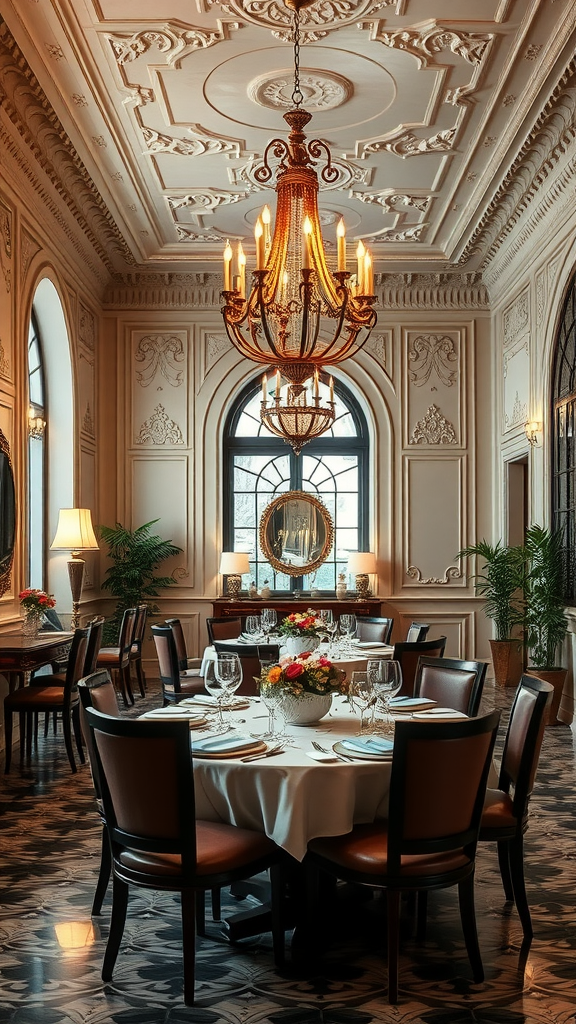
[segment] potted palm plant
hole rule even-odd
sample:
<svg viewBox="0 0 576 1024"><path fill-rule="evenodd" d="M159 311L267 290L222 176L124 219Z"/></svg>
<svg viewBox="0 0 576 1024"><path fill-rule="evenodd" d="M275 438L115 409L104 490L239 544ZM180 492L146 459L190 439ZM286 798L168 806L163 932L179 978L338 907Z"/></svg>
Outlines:
<svg viewBox="0 0 576 1024"><path fill-rule="evenodd" d="M559 649L566 636L568 624L564 611L564 602L562 588L563 562L563 532L533 524L527 531L524 545L526 564L524 588L524 641L528 652L530 664L528 672L551 683L554 687L554 693L549 712L549 724L556 725L558 711L568 670L558 664Z"/></svg>
<svg viewBox="0 0 576 1024"><path fill-rule="evenodd" d="M525 567L523 548L519 546L506 546L499 540L494 546L483 540L460 551L457 558L477 557L483 561L482 571L473 575L476 594L484 598L486 615L493 621L497 638L490 640L495 680L498 686L517 686L522 673L521 639L513 636L515 628L522 622L523 604L522 590Z"/></svg>
<svg viewBox="0 0 576 1024"><path fill-rule="evenodd" d="M151 532L151 528L160 520L153 520L131 531L117 522L114 527L99 526L99 535L108 546L108 555L112 563L107 570L102 587L107 590L118 600L112 618L106 622L104 630L104 646L114 646L117 642L124 609L147 603L149 612L158 612L158 607L151 599L157 596L162 590L175 585L175 580L170 576L160 576L155 574L157 568L168 558L180 552L181 548Z"/></svg>

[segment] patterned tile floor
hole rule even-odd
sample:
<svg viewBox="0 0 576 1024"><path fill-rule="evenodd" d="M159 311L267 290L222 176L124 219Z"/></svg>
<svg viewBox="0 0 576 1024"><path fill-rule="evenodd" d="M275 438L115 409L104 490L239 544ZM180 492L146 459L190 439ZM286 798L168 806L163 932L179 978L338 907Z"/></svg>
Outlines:
<svg viewBox="0 0 576 1024"><path fill-rule="evenodd" d="M178 903L170 895L134 892L113 983L104 986L99 976L111 905L107 896L102 916L91 923L89 916L99 861L100 829L94 812L89 770L83 767L75 777L69 772L61 738L41 739L38 754L20 769L17 759L0 795L1 904L0 909L0 1024L221 1024L352 1024L425 1022L431 1024L563 1024L576 1021L576 788L573 732L564 725L546 731L526 847L526 872L535 933L531 948L521 955L521 931L515 911L504 904L494 848L487 845L480 849L477 872L477 910L486 981L473 985L461 935L455 889L430 897L428 934L424 945L415 944L408 914L401 949L399 1005L387 1006L383 942L383 902L378 898L362 902L346 888L340 891L322 969L310 978L287 968L282 977L274 972L268 935L244 940L233 948L208 913L208 936L198 942L197 1007L183 1005ZM504 728L511 693L488 690L484 705L502 704ZM134 710L159 703L153 691ZM227 897L224 908L245 906Z"/></svg>

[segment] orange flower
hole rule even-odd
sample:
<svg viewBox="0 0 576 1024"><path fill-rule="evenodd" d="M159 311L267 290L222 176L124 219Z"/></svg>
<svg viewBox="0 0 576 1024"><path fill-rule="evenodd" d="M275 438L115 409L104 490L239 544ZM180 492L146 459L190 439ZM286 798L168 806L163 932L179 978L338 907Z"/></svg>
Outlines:
<svg viewBox="0 0 576 1024"><path fill-rule="evenodd" d="M268 672L267 678L268 682L273 683L277 683L281 679L282 673L282 669L279 665L271 668Z"/></svg>

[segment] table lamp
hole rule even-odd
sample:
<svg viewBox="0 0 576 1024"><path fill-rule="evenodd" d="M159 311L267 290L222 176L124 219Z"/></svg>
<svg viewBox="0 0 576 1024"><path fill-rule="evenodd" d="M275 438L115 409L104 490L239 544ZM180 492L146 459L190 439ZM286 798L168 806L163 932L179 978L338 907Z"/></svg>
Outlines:
<svg viewBox="0 0 576 1024"><path fill-rule="evenodd" d="M360 601L369 597L371 593L369 575L376 572L376 558L374 553L370 552L350 552L348 558L348 572L355 575L357 596Z"/></svg>
<svg viewBox="0 0 576 1024"><path fill-rule="evenodd" d="M231 600L237 599L240 593L241 587L241 576L250 572L249 557L247 552L222 552L221 555L219 572L224 576L227 576L227 588L229 596Z"/></svg>
<svg viewBox="0 0 576 1024"><path fill-rule="evenodd" d="M79 608L84 576L85 562L79 555L80 551L97 550L99 546L92 525L91 510L78 508L60 508L56 534L50 546L51 550L70 550L72 557L67 563L72 599L73 611L71 623L71 628L76 629L80 623Z"/></svg>

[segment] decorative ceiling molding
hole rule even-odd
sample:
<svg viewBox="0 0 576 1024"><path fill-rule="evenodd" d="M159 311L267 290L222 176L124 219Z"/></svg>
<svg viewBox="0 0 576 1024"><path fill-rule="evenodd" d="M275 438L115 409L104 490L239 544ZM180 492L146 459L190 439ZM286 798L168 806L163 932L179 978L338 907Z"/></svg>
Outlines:
<svg viewBox="0 0 576 1024"><path fill-rule="evenodd" d="M171 212L186 209L193 213L209 214L221 206L234 204L248 198L248 192L238 193L208 189L202 190L192 190L183 196L165 196Z"/></svg>
<svg viewBox="0 0 576 1024"><path fill-rule="evenodd" d="M371 154L381 152L388 152L403 158L425 154L450 151L453 147L457 126L443 130L428 138L420 139L409 129L402 126L399 135L392 139L381 139L358 144L356 156L364 159Z"/></svg>
<svg viewBox="0 0 576 1024"><path fill-rule="evenodd" d="M210 47L229 39L231 31L239 29L239 25L231 22L218 22L218 29L214 31L206 31L200 28L183 26L170 20L157 29L148 29L130 34L105 31L104 35L109 41L118 66L134 61L154 46L160 53L165 54L165 64L178 67L182 59L197 50Z"/></svg>
<svg viewBox="0 0 576 1024"><path fill-rule="evenodd" d="M190 226L183 224L175 223L175 227L177 235L179 241L188 242L211 243L224 243L224 235L209 234L205 233L201 234L198 233L195 226ZM229 237L233 239L236 236L230 235Z"/></svg>
<svg viewBox="0 0 576 1024"><path fill-rule="evenodd" d="M483 269L490 263L545 181L553 174L558 163L568 147L576 137L576 57L570 63L555 88L484 214L457 262L462 267L475 253L483 256Z"/></svg>
<svg viewBox="0 0 576 1024"><path fill-rule="evenodd" d="M165 153L186 156L199 156L224 153L236 158L243 156L243 141L226 138L219 138L212 135L199 125L188 126L187 131L192 135L192 139L180 139L157 131L147 126L142 126L142 133L149 153Z"/></svg>
<svg viewBox="0 0 576 1024"><path fill-rule="evenodd" d="M365 232L362 237L370 240L373 242L379 242L383 243L390 242L420 241L422 233L427 226L425 222L407 228L403 230L396 230L392 227L383 229L381 231L374 233Z"/></svg>
<svg viewBox="0 0 576 1024"><path fill-rule="evenodd" d="M300 70L300 90L304 98L303 103L308 112L313 113L335 109L347 102L354 92L353 84L345 77L334 72L306 68ZM249 83L247 91L248 98L258 105L275 110L290 110L294 104L292 97L294 87L292 71L284 73L274 72L257 78Z"/></svg>
<svg viewBox="0 0 576 1024"><path fill-rule="evenodd" d="M300 11L301 27L301 39L303 43L316 41L326 36L330 31L350 25L370 16L387 7L394 7L397 14L403 13L406 0L319 0L314 6ZM265 29L270 29L274 37L286 42L292 42L292 13L281 0L229 0L225 2L218 0L197 0L200 12L210 10L216 5L226 14Z"/></svg>
<svg viewBox="0 0 576 1024"><path fill-rule="evenodd" d="M372 193L366 192L350 191L350 197L359 200L360 202L378 205L382 207L383 213L389 213L396 212L395 207L400 206L411 207L423 212L427 210L432 199L431 195L423 196L419 196L401 193L397 193L389 189Z"/></svg>
<svg viewBox="0 0 576 1024"><path fill-rule="evenodd" d="M477 34L445 28L432 21L428 28L405 27L392 31L386 31L381 28L382 22L374 24L371 34L371 39L392 48L408 52L417 59L419 68L425 68L438 65L437 55L448 50L478 68L482 63L494 38L493 34Z"/></svg>
<svg viewBox="0 0 576 1024"><path fill-rule="evenodd" d="M128 246L78 154L10 33L5 23L0 21L0 96L3 109L76 221L90 241L103 263L112 271L114 265L110 254L116 255L124 264L133 265L135 260Z"/></svg>
<svg viewBox="0 0 576 1024"><path fill-rule="evenodd" d="M104 302L108 308L154 308L185 309L193 306L200 309L221 309L222 273L184 273L135 271L123 275L115 274L105 293ZM489 309L488 294L479 273L462 274L458 273L426 274L407 273L403 274L376 275L377 309Z"/></svg>

